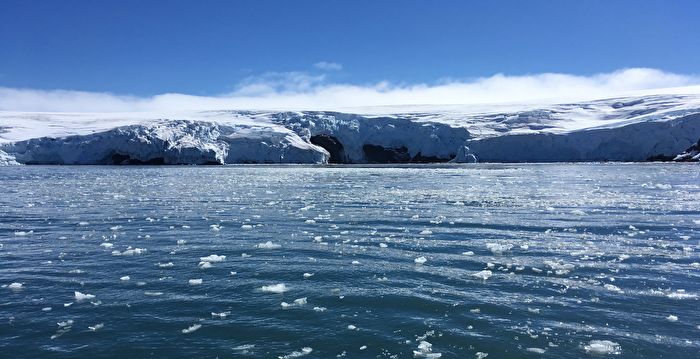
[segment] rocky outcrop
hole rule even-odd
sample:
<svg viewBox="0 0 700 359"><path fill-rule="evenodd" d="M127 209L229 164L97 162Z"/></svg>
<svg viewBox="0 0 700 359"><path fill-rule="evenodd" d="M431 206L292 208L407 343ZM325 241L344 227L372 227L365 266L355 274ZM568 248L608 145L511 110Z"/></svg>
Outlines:
<svg viewBox="0 0 700 359"><path fill-rule="evenodd" d="M689 147L682 153L673 158L673 161L680 162L700 162L700 139L698 139L698 142Z"/></svg>

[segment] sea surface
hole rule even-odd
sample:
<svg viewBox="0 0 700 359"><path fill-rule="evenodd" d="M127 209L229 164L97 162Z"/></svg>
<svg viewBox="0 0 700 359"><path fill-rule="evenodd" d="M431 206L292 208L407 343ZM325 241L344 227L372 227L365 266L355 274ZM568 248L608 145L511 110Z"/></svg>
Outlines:
<svg viewBox="0 0 700 359"><path fill-rule="evenodd" d="M450 358L700 358L700 166L689 164L563 164L481 165L380 167L374 166L75 167L25 166L0 167L0 358Z"/></svg>

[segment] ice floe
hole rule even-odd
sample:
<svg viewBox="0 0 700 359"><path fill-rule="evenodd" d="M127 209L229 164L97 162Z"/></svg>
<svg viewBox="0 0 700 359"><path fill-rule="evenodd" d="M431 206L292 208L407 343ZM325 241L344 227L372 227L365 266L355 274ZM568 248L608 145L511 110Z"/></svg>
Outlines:
<svg viewBox="0 0 700 359"><path fill-rule="evenodd" d="M203 326L200 324L194 324L180 331L184 334L188 334L198 330Z"/></svg>
<svg viewBox="0 0 700 359"><path fill-rule="evenodd" d="M14 282L6 286L8 287L6 288L16 291L23 289L23 284L18 282Z"/></svg>
<svg viewBox="0 0 700 359"><path fill-rule="evenodd" d="M88 329L91 331L96 331L102 329L104 327L104 323L99 323L92 326L88 326Z"/></svg>
<svg viewBox="0 0 700 359"><path fill-rule="evenodd" d="M607 340L591 340L588 344L583 347L586 353L597 355L617 355L621 353L621 347L618 343Z"/></svg>
<svg viewBox="0 0 700 359"><path fill-rule="evenodd" d="M307 355L313 352L313 349L310 347L304 347L298 351L294 351L288 354L280 356L277 357L280 359L290 359L302 357Z"/></svg>
<svg viewBox="0 0 700 359"><path fill-rule="evenodd" d="M415 257L414 262L417 264L421 265L426 263L427 262L427 258L423 256L421 256L416 258Z"/></svg>
<svg viewBox="0 0 700 359"><path fill-rule="evenodd" d="M80 302L81 301L94 299L95 297L95 295L91 294L87 294L79 292L80 291L75 291L74 293L74 297L76 301Z"/></svg>
<svg viewBox="0 0 700 359"><path fill-rule="evenodd" d="M281 248L281 245L273 243L274 242L268 241L267 242L261 243L255 246L258 248L261 249L277 249Z"/></svg>
<svg viewBox="0 0 700 359"><path fill-rule="evenodd" d="M483 270L472 274L472 276L482 280L486 280L490 278L493 274L493 272L489 270Z"/></svg>
<svg viewBox="0 0 700 359"><path fill-rule="evenodd" d="M419 358L436 359L442 357L442 353L437 352L433 352L432 345L430 342L424 340L419 343L417 350L412 351L414 358Z"/></svg>
<svg viewBox="0 0 700 359"><path fill-rule="evenodd" d="M288 289L286 285L282 283L277 284L264 286L263 286L259 289L263 292L270 293L283 293L287 291L288 291Z"/></svg>
<svg viewBox="0 0 700 359"><path fill-rule="evenodd" d="M287 308L294 307L303 306L307 304L307 297L302 297L304 298L299 298L294 300L292 303L282 302L281 305L283 308Z"/></svg>

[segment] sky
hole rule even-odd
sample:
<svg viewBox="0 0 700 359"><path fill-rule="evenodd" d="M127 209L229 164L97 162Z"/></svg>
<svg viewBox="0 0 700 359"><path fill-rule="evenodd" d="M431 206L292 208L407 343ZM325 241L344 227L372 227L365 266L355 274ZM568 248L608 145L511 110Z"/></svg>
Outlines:
<svg viewBox="0 0 700 359"><path fill-rule="evenodd" d="M516 101L570 94L574 97L612 94L625 91L700 84L700 28L697 24L700 0L659 0L513 1L323 0L274 1L256 0L218 1L140 0L100 1L2 0L0 7L0 110L68 110L82 106L97 110L139 110L152 108L164 98L193 101L191 106L316 106L339 100L344 106L410 103ZM347 96L358 96L356 101L348 101Z"/></svg>

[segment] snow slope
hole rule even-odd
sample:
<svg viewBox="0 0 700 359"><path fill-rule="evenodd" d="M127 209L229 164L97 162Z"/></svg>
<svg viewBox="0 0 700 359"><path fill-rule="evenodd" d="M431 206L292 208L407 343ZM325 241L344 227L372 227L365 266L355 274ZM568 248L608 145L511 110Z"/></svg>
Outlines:
<svg viewBox="0 0 700 359"><path fill-rule="evenodd" d="M40 113L0 112L0 164L22 163L27 164L178 164L281 163L383 163L406 162L471 162L475 160L492 162L613 161L643 161L652 157L670 160L697 142L700 137L700 95L654 95L542 106L534 104L377 107L350 109L346 112L212 111L172 113Z"/></svg>

